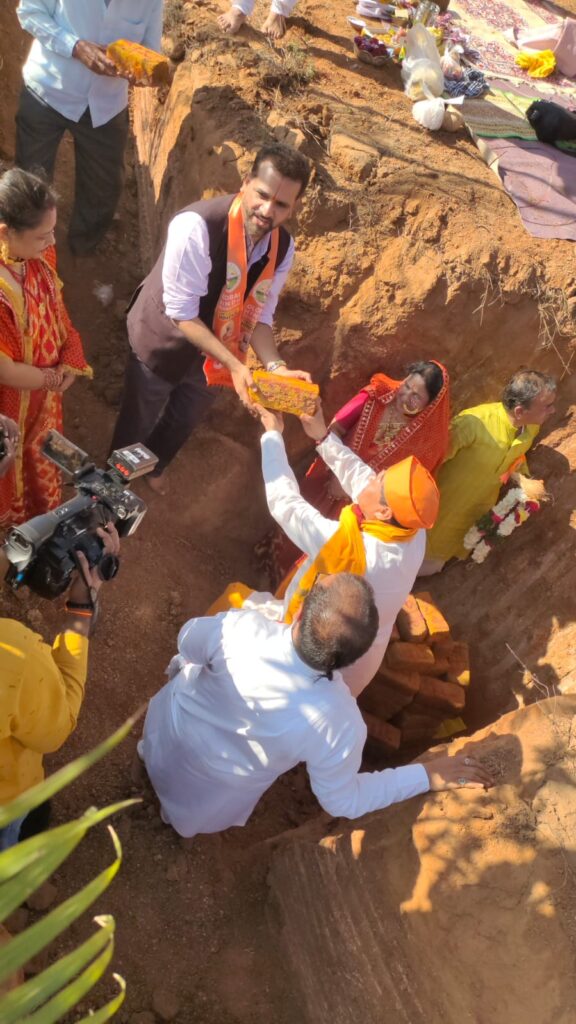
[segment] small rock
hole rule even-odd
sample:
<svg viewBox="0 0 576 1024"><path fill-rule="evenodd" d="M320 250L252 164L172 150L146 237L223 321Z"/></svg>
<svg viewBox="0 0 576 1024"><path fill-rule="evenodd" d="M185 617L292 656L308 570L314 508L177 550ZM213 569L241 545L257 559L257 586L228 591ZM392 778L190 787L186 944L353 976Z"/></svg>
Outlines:
<svg viewBox="0 0 576 1024"><path fill-rule="evenodd" d="M21 907L13 911L10 915L4 922L5 927L11 935L19 934L21 932L26 928L29 920L29 912L25 907Z"/></svg>
<svg viewBox="0 0 576 1024"><path fill-rule="evenodd" d="M26 903L29 908L36 911L45 911L54 903L57 897L57 888L52 882L46 881L27 899Z"/></svg>
<svg viewBox="0 0 576 1024"><path fill-rule="evenodd" d="M174 994L167 990L163 989L156 989L153 994L152 999L152 1005L155 1012L163 1021L172 1021L177 1015L180 1008L180 1001Z"/></svg>
<svg viewBox="0 0 576 1024"><path fill-rule="evenodd" d="M179 853L170 864L166 872L166 878L170 881L182 881L186 876L188 872L188 861L185 853Z"/></svg>
<svg viewBox="0 0 576 1024"><path fill-rule="evenodd" d="M335 130L330 134L329 151L331 157L350 178L360 182L365 181L371 174L376 167L379 159L379 152L375 147L354 138L342 131Z"/></svg>

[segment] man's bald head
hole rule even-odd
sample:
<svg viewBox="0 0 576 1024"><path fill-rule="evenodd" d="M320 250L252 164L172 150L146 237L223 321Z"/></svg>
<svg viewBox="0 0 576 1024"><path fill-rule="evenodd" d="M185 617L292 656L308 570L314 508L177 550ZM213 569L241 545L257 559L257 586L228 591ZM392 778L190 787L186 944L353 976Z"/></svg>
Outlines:
<svg viewBox="0 0 576 1024"><path fill-rule="evenodd" d="M335 670L345 667L359 659L371 646L376 636L379 621L372 588L363 577L348 572L323 577L316 582L302 606L301 614L293 630L294 645L299 656L306 664L331 679Z"/></svg>

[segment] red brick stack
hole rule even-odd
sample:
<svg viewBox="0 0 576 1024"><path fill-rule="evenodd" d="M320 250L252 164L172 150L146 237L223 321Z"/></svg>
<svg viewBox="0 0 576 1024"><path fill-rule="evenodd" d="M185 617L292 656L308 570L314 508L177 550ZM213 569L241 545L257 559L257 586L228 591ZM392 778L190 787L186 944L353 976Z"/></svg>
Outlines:
<svg viewBox="0 0 576 1024"><path fill-rule="evenodd" d="M409 597L399 614L384 659L376 676L359 697L359 702L370 736L391 750L433 740L444 720L460 717L465 705L465 688L470 681L468 644L451 639L449 626L441 613L435 606L429 593L423 592Z"/></svg>

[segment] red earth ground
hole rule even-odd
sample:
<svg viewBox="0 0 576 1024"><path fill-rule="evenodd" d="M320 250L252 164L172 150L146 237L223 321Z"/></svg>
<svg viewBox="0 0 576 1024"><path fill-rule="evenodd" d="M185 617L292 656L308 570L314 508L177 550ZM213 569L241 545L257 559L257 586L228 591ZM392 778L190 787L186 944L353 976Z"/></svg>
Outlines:
<svg viewBox="0 0 576 1024"><path fill-rule="evenodd" d="M271 121L302 132L303 149L315 162L316 176L295 229L299 258L278 314L279 337L291 359L310 369L321 383L328 412L378 367L396 373L415 355L447 361L453 381L455 408L497 396L505 376L519 365L535 364L563 375L556 417L532 457L533 471L546 479L554 501L481 566L453 568L431 586L458 637L472 644L473 680L468 720L472 728L494 720L502 711L539 696L538 683L568 687L574 670L574 499L570 475L576 457L572 424L575 378L568 371L574 336L575 276L571 242L538 242L527 235L511 202L465 135L426 134L412 120L396 71L375 72L353 61L345 13L303 0L286 41L296 48L275 54L254 29L245 29L237 41L222 44L212 25L218 8L213 3L171 3L172 43L184 39L188 57L178 68L170 95L158 98L143 92L137 95L133 117L137 136L120 218L96 257L73 261L60 239L60 270L69 307L95 370L94 383L77 383L67 397L67 433L103 461L114 421L126 351L123 307L160 243L172 212L207 191L235 190L257 144L269 135ZM133 790L129 773L137 735L56 800L58 821L135 792L144 800L118 821L125 859L120 874L97 910L114 912L118 924L115 965L128 981L128 996L119 1020L148 1024L172 1013L177 1024L317 1024L332 1006L332 1020L348 1020L352 1012L344 1000L338 1017L329 999L321 1012L296 947L307 920L298 922L296 911L310 901L309 944L302 938L311 969L325 988L327 977L346 974L340 956L349 935L337 930L353 911L345 901L346 875L338 875L340 889L326 889L339 921L315 916L312 898L303 881L289 890L283 866L292 832L310 820L310 829L348 834L351 827L320 817L302 769L282 777L263 799L246 828L184 844L161 824L149 791ZM263 584L252 555L253 544L269 528L258 467L257 427L226 397L175 462L166 499L150 496L149 513L136 538L125 543L122 574L107 590L97 637L92 642L89 686L76 733L48 767L56 767L103 738L161 686L179 626L201 612L232 578ZM0 14L5 56L0 146L9 160L20 63L26 50L11 5ZM60 898L97 872L112 852L105 831L91 836L55 878ZM27 620L48 638L55 632L57 609L30 597L3 596L4 612ZM64 225L71 193L72 156L70 143L63 144L57 182L62 195L61 219ZM408 834L420 804L413 803L390 819L396 843ZM386 1021L441 1021L387 1005ZM508 1019L542 1024L527 998ZM306 450L297 425L291 423L286 436L295 459ZM294 64L315 69L310 84L294 88ZM113 302L105 307L94 294L98 285L113 284ZM498 835L490 826L481 840L487 861ZM322 962L321 939L334 931L334 946ZM392 892L377 913L398 913ZM362 990L369 991L365 965L358 968ZM365 1019L376 1023L374 1003L367 1002ZM371 816L379 836L387 816ZM422 936L422 948L435 942L434 929ZM493 1024L489 1011L468 1018ZM380 886L372 860L368 884ZM421 983L429 988L438 964ZM466 974L466 955L455 961Z"/></svg>

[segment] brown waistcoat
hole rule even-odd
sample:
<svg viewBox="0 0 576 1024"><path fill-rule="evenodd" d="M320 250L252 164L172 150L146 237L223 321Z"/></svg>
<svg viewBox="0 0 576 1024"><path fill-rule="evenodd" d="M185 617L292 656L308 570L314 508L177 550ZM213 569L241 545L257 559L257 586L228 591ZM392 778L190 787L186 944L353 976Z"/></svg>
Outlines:
<svg viewBox="0 0 576 1024"><path fill-rule="evenodd" d="M149 369L172 384L178 383L196 359L204 359L199 350L187 340L166 314L163 299L162 270L165 253L165 246L152 269L137 290L130 303L127 322L130 345L137 356ZM226 279L228 227L228 213L235 195L228 195L208 200L201 200L186 207L179 212L193 211L201 216L207 226L209 238L209 253L212 265L209 277L207 294L201 298L198 317L212 330L214 311ZM288 250L291 235L281 226L276 263L276 268L281 264ZM268 259L265 255L249 268L246 295L250 291Z"/></svg>

